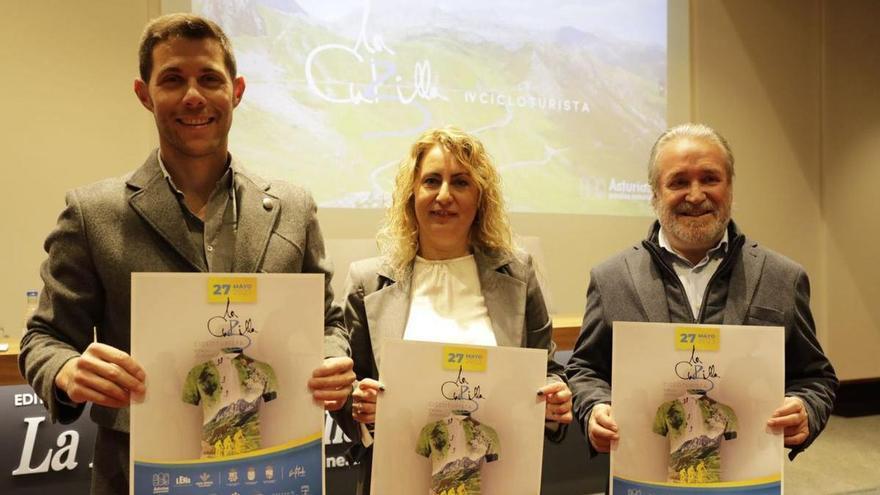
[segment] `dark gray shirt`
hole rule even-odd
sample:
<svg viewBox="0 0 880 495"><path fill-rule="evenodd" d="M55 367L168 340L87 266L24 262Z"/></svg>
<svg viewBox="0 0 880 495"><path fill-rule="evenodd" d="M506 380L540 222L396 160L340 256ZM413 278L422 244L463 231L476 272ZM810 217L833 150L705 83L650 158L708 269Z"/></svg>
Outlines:
<svg viewBox="0 0 880 495"><path fill-rule="evenodd" d="M177 187L165 166L159 153L159 164L170 188L177 198L193 244L197 251L202 254L206 265L211 272L230 272L233 264L238 215L234 184L235 172L231 164L231 159L227 161L226 171L216 184L205 207L205 219L203 220L189 210L184 200L184 193Z"/></svg>

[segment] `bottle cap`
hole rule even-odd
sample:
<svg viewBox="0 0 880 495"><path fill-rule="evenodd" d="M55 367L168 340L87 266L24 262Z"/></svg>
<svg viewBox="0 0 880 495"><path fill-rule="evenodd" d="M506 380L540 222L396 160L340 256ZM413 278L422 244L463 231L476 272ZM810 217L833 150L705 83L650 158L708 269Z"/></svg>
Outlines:
<svg viewBox="0 0 880 495"><path fill-rule="evenodd" d="M27 297L34 297L38 296L38 291L32 289L27 291Z"/></svg>

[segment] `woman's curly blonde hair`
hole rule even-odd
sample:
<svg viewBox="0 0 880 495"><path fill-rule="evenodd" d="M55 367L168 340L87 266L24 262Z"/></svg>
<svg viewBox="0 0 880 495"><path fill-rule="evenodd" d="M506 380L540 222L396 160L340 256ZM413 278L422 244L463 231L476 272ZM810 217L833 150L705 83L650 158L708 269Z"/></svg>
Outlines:
<svg viewBox="0 0 880 495"><path fill-rule="evenodd" d="M478 203L476 215L471 226L469 239L471 246L491 255L501 256L513 253L512 237L500 185L500 176L484 146L477 138L455 127L450 126L425 131L411 147L409 155L399 164L395 180L392 203L386 212L385 222L378 235L379 249L399 277L407 274L419 249L419 229L414 208L414 187L419 174L423 157L436 145L442 146L445 151L453 156L470 175L478 190Z"/></svg>

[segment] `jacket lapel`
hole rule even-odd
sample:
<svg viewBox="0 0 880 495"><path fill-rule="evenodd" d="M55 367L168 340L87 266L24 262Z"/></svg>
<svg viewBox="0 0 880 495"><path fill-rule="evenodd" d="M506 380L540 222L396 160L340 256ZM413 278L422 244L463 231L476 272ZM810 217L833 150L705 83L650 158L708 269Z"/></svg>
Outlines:
<svg viewBox="0 0 880 495"><path fill-rule="evenodd" d="M207 271L203 257L196 250L189 235L185 222L181 219L181 206L164 177L158 162L157 151L151 154L143 165L133 173L127 181L128 187L134 190L129 199L129 204L145 222L197 271Z"/></svg>
<svg viewBox="0 0 880 495"><path fill-rule="evenodd" d="M378 273L387 283L383 288L366 296L364 302L366 314L371 328L370 337L375 361L378 371L382 354L382 344L384 340L399 340L403 339L410 303L409 278L397 282L392 271L389 266L383 264Z"/></svg>
<svg viewBox="0 0 880 495"><path fill-rule="evenodd" d="M525 283L499 270L510 262L510 258L490 258L479 251L475 251L475 257L482 293L498 346L518 347L524 345L523 333L524 323L524 316L527 287Z"/></svg>
<svg viewBox="0 0 880 495"><path fill-rule="evenodd" d="M739 263L735 263L732 269L724 314L723 323L733 325L741 325L745 323L748 309L751 304L763 266L766 254L756 248L757 244L749 241L742 249Z"/></svg>
<svg viewBox="0 0 880 495"><path fill-rule="evenodd" d="M233 157L233 167L235 171L235 191L238 208L238 219L232 272L251 273L258 271L265 253L274 225L282 207L281 203L277 197L268 192L270 184L262 179L248 174L235 163Z"/></svg>
<svg viewBox="0 0 880 495"><path fill-rule="evenodd" d="M646 316L646 321L655 322L670 322L668 305L662 278L649 252L644 251L644 247L639 247L625 258L632 282Z"/></svg>

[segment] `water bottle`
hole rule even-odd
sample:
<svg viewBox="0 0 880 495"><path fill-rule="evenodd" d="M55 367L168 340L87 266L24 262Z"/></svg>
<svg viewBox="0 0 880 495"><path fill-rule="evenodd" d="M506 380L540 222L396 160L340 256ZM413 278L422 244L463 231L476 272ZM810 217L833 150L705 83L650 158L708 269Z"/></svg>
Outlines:
<svg viewBox="0 0 880 495"><path fill-rule="evenodd" d="M38 304L38 291L33 289L26 292L27 300L24 316L23 322L22 333L22 337L27 331L27 325L30 318L35 312L37 308Z"/></svg>

